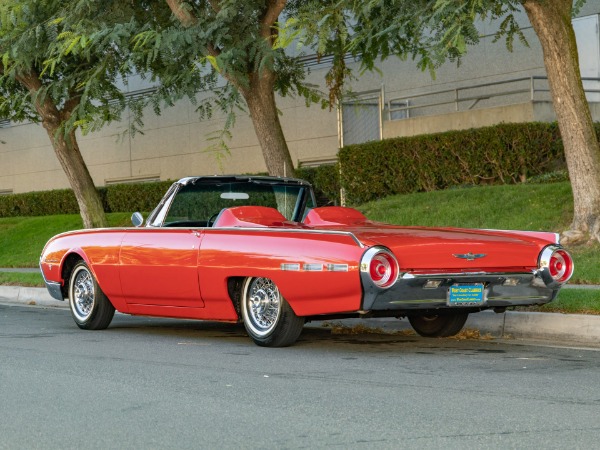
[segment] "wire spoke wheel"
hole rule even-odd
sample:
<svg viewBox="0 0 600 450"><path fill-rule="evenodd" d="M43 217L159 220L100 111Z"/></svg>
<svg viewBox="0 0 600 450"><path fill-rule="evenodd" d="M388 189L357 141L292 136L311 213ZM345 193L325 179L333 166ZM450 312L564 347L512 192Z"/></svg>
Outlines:
<svg viewBox="0 0 600 450"><path fill-rule="evenodd" d="M71 301L73 314L82 321L88 320L93 310L95 299L94 284L90 272L82 267L79 267L73 276Z"/></svg>
<svg viewBox="0 0 600 450"><path fill-rule="evenodd" d="M83 329L90 329L95 330L107 328L111 321L114 315L115 309L98 284L88 266L84 261L81 261L74 266L69 279L69 304L72 316L78 326Z"/></svg>
<svg viewBox="0 0 600 450"><path fill-rule="evenodd" d="M297 316L287 302L281 295L275 283L269 279L261 277L257 278L247 278L242 291L241 308L242 317L246 330L255 343L262 346L278 347L291 345L297 340L304 324L304 319Z"/></svg>
<svg viewBox="0 0 600 450"><path fill-rule="evenodd" d="M263 278L257 278L253 280L248 289L248 300L246 304L247 312L249 320L249 324L257 335L265 335L271 332L276 324L281 311L281 299L279 291L275 285L271 280Z"/></svg>

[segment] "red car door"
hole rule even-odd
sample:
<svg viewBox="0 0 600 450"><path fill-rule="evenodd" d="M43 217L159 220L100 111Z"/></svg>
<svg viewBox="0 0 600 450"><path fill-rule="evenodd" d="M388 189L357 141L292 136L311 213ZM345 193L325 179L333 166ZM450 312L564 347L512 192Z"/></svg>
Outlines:
<svg viewBox="0 0 600 450"><path fill-rule="evenodd" d="M128 304L180 307L204 307L200 294L198 272L198 258L201 233L195 230L174 228L153 229L149 227L128 231L123 238L120 254L120 277L123 294Z"/></svg>

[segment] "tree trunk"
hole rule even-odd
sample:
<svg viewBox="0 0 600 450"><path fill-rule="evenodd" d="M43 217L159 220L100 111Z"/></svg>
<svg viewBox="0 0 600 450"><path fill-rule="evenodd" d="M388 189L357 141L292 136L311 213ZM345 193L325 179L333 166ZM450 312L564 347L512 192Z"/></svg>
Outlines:
<svg viewBox="0 0 600 450"><path fill-rule="evenodd" d="M56 155L66 175L77 200L83 222L84 228L96 228L107 227L108 224L101 200L90 174L79 149L74 132L71 133L68 140L59 131L57 134L58 126L47 121L43 120L43 125L52 143Z"/></svg>
<svg viewBox="0 0 600 450"><path fill-rule="evenodd" d="M59 110L49 94L40 94L42 83L38 74L34 70L17 75L16 79L30 92L34 106L51 141L57 157L71 186L77 201L85 228L96 228L108 226L100 197L96 189L79 149L74 130L69 133L69 139L66 139L59 126L67 120L79 101L79 97L72 97L63 104L63 110Z"/></svg>
<svg viewBox="0 0 600 450"><path fill-rule="evenodd" d="M252 122L258 139L269 174L275 176L281 176L294 177L294 167L281 125L275 100L274 85L275 75L265 68L261 73L251 73L250 78L250 85L248 89L244 89L242 93L247 104Z"/></svg>
<svg viewBox="0 0 600 450"><path fill-rule="evenodd" d="M272 70L265 68L257 72L249 73L249 85L247 86L231 75L224 74L225 78L241 92L247 104L252 122L260 145L268 172L272 176L294 177L294 167L279 119L275 98L274 87L276 75ZM262 5L262 9L258 11L259 29L260 34L270 47L274 44L277 32L272 27L286 5L286 0L268 0ZM198 24L198 19L182 0L165 0L174 15L185 28ZM207 44L207 54L217 58L221 51L216 44ZM219 13L221 9L219 2L210 0L209 3L215 13ZM247 67L253 66L253 61L247 60Z"/></svg>
<svg viewBox="0 0 600 450"><path fill-rule="evenodd" d="M541 43L548 80L559 127L563 141L566 160L572 186L574 202L574 215L570 230L563 234L563 243L572 243L582 241L587 238L600 240L600 148L596 137L591 115L581 80L576 42L571 20L572 0L524 0L523 4L532 25Z"/></svg>

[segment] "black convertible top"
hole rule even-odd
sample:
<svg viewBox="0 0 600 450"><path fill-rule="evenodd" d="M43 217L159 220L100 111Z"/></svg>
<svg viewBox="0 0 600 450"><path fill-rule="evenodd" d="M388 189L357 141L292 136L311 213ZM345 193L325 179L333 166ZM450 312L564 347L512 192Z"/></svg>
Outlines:
<svg viewBox="0 0 600 450"><path fill-rule="evenodd" d="M212 184L238 182L247 182L261 184L283 184L298 185L310 187L311 185L306 181L301 179L285 177L264 176L256 175L215 175L211 176L205 176L189 177L183 178L175 183L182 185L193 184L204 184L202 183Z"/></svg>

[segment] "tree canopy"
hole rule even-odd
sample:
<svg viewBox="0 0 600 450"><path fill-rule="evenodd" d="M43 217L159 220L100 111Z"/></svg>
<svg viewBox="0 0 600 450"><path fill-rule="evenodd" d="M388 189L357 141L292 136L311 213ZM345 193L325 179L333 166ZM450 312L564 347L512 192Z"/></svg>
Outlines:
<svg viewBox="0 0 600 450"><path fill-rule="evenodd" d="M79 128L85 132L105 123L119 119L127 102L122 89L122 82L130 72L130 66L110 39L90 49L84 54L78 54L67 49L63 51L57 47L63 38L69 34L63 15L63 2L52 0L34 0L16 1L8 0L0 3L0 54L2 59L0 82L0 115L15 121L28 120L41 123L46 130L57 157L73 189L80 208L85 227L106 226L106 221L101 202L77 144L76 132ZM61 52L61 58L56 58L57 50Z"/></svg>
<svg viewBox="0 0 600 450"><path fill-rule="evenodd" d="M350 54L360 59L362 70L376 70L376 63L392 56L415 59L417 66L434 74L437 67L448 60L459 62L470 46L480 42L480 33L477 27L484 20L498 24L494 41L504 39L507 49L511 52L516 39L524 45L528 44L516 15L525 12L540 42L554 106L565 149L565 154L573 191L575 209L571 228L562 234L565 242L579 242L589 238L600 240L600 152L580 75L576 43L571 20L586 0L466 0L458 2L454 0L417 1L359 0L309 0L299 6L297 28L302 32L307 45L314 45L322 53L332 52L338 66L328 83L332 97L339 99L343 93L344 83L353 73L345 67L345 57Z"/></svg>
<svg viewBox="0 0 600 450"><path fill-rule="evenodd" d="M135 0L125 3L117 1L81 0L64 12L71 33L59 41L63 53L67 51L82 55L97 43L117 37L117 46L124 52L138 73L156 85L156 91L147 99L157 112L186 96L196 105L200 119L208 119L217 111L226 118L223 128L213 137L218 147L227 150L226 141L235 122L236 112L247 111L252 119L269 173L277 175L293 174L293 166L278 117L275 94L283 96L301 96L308 104L322 101L321 93L305 81L307 73L299 55L291 55L284 50L292 40L282 19L293 2L279 0L223 1Z"/></svg>

